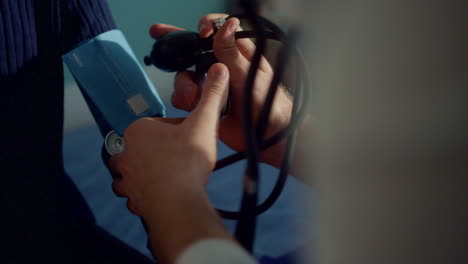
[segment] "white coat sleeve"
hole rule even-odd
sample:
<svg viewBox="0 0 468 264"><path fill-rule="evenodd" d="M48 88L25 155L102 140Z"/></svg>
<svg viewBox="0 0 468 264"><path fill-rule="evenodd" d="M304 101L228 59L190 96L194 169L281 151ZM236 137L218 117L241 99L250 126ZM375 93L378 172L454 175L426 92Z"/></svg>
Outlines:
<svg viewBox="0 0 468 264"><path fill-rule="evenodd" d="M202 240L195 243L186 248L178 258L175 264L206 264L210 263L225 264L257 264L257 261L239 246L232 242L220 239L205 239L207 240Z"/></svg>

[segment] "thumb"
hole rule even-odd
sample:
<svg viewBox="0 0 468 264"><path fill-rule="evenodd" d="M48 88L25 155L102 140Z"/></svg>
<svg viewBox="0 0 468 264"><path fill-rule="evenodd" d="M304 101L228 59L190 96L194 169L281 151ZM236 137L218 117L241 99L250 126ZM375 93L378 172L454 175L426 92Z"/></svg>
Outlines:
<svg viewBox="0 0 468 264"><path fill-rule="evenodd" d="M250 67L250 62L242 54L236 42L235 35L236 30L240 27L240 21L236 18L232 18L227 20L223 26L216 34L214 38L213 48L215 56L220 62L225 64L229 70L231 74L231 84L237 88L243 87L246 78Z"/></svg>
<svg viewBox="0 0 468 264"><path fill-rule="evenodd" d="M210 131L216 131L222 109L227 99L229 83L229 72L226 66L220 63L213 64L207 73L207 77L204 83L200 100L196 107L187 119L187 121L192 123L192 125L201 129L203 133Z"/></svg>

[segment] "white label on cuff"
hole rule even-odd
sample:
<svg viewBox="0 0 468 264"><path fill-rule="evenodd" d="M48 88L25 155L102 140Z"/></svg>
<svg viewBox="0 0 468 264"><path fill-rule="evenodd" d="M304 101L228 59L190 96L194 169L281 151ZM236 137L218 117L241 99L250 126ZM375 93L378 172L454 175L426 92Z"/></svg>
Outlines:
<svg viewBox="0 0 468 264"><path fill-rule="evenodd" d="M136 115L139 115L143 113L149 109L149 105L148 104L142 95L143 94L138 94L128 99L127 101L133 111Z"/></svg>

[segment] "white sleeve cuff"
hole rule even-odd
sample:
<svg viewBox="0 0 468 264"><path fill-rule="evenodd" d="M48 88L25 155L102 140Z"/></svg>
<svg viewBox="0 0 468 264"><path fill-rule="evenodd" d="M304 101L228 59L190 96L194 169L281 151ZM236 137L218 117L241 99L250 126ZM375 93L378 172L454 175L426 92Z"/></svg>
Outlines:
<svg viewBox="0 0 468 264"><path fill-rule="evenodd" d="M191 245L181 253L175 264L204 264L208 263L227 264L257 264L256 260L249 255L245 250L232 242L220 239L208 239L204 240L201 240Z"/></svg>

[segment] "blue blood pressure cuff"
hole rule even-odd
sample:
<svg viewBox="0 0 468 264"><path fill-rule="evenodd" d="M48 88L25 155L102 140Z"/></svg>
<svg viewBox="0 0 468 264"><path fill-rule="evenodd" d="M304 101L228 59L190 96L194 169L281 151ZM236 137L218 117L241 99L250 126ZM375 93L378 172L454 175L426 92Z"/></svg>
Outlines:
<svg viewBox="0 0 468 264"><path fill-rule="evenodd" d="M122 136L126 128L133 122L142 117L160 117L165 116L165 108L157 92L134 54L122 32L118 30L111 30L81 44L63 56L63 60L70 70L79 86L102 133L106 138L106 148L111 155L117 153L125 147ZM113 150L111 145L117 148ZM112 144L108 146L109 140Z"/></svg>

